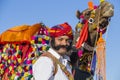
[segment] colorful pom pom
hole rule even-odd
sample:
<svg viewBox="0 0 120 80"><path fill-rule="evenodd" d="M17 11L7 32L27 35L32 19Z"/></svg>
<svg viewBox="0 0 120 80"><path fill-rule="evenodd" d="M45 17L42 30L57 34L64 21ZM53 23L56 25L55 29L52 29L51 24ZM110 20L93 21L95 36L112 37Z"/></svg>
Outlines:
<svg viewBox="0 0 120 80"><path fill-rule="evenodd" d="M88 3L89 9L92 9L90 10L94 9L94 6L92 1L89 1Z"/></svg>
<svg viewBox="0 0 120 80"><path fill-rule="evenodd" d="M100 0L100 3L104 2L106 0Z"/></svg>

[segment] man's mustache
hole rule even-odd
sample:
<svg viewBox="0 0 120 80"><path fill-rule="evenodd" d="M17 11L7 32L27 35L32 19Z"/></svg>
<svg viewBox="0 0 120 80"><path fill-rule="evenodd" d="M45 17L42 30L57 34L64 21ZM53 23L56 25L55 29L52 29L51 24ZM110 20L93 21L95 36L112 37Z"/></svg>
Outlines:
<svg viewBox="0 0 120 80"><path fill-rule="evenodd" d="M58 50L61 48L67 48L65 49L69 50L69 46L61 45L55 46L55 49Z"/></svg>

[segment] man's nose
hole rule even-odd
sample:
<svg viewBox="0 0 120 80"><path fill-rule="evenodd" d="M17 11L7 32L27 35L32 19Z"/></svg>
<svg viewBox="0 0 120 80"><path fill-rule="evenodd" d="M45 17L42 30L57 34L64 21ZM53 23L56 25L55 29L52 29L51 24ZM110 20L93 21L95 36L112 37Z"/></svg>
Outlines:
<svg viewBox="0 0 120 80"><path fill-rule="evenodd" d="M62 44L65 45L69 45L69 42L67 40L63 40Z"/></svg>

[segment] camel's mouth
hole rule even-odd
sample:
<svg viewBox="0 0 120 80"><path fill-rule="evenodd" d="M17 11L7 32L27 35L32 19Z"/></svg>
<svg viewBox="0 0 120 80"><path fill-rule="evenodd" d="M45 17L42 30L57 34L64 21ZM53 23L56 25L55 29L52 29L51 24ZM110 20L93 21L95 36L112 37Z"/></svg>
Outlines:
<svg viewBox="0 0 120 80"><path fill-rule="evenodd" d="M110 19L111 18L105 17L101 19L99 24L99 28L102 29L107 28L108 25L110 21Z"/></svg>

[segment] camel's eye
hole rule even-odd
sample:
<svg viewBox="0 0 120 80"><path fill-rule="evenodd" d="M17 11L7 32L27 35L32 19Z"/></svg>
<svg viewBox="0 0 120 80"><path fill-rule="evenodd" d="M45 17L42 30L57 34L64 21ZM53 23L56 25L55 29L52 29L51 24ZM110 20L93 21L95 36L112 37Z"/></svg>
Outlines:
<svg viewBox="0 0 120 80"><path fill-rule="evenodd" d="M94 21L94 19L93 18L89 18L88 22L91 23L95 22Z"/></svg>
<svg viewBox="0 0 120 80"><path fill-rule="evenodd" d="M89 16L90 14L91 13L86 13L86 16Z"/></svg>

